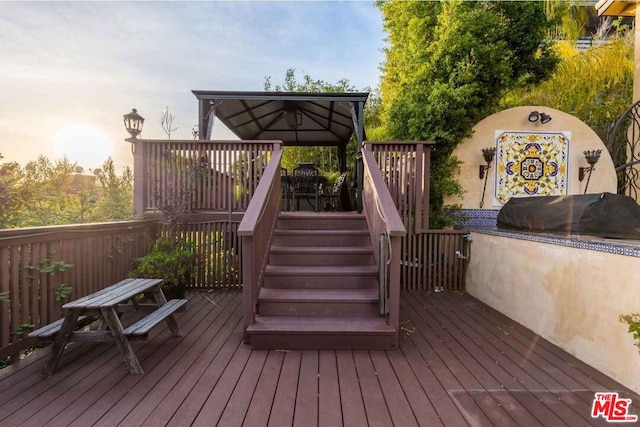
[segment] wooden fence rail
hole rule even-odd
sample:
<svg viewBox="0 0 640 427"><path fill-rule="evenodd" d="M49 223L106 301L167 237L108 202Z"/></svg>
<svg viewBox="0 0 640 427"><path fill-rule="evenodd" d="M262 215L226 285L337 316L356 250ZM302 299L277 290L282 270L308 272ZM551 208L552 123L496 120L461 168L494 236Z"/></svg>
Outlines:
<svg viewBox="0 0 640 427"><path fill-rule="evenodd" d="M134 259L146 255L157 232L157 222L152 220L143 220L109 223L70 225L0 230L0 308L0 360L34 343L26 337L29 330L49 323L61 317L61 298L69 291L68 298L73 299L95 292L126 277Z"/></svg>
<svg viewBox="0 0 640 427"><path fill-rule="evenodd" d="M401 258L400 247L400 241L406 234L406 230L398 213L387 187L371 152L363 149L363 210L366 216L372 243L379 248L375 255L379 268L378 272L379 288L379 302L382 314L388 315L388 324L399 331L399 312L401 283L399 267Z"/></svg>
<svg viewBox="0 0 640 427"><path fill-rule="evenodd" d="M230 212L245 211L263 174L274 147L280 147L280 141L242 141L174 140L136 140L134 156L134 191L135 209L137 213L158 209L162 210L166 205L180 206L180 210L188 212L197 211L207 211Z"/></svg>
<svg viewBox="0 0 640 427"><path fill-rule="evenodd" d="M402 286L402 290L414 290L434 292L449 291L465 291L465 274L467 262L470 256L470 247L468 239L469 232L464 230L426 230L419 234L407 235L403 240L401 244L404 256L400 270Z"/></svg>
<svg viewBox="0 0 640 427"><path fill-rule="evenodd" d="M240 289L242 285L242 248L238 234L238 226L243 216L237 215L227 218L222 215L209 214L211 215L201 215L206 218L189 221L181 225L181 237L194 245L196 254L196 263L191 284L187 287L205 289Z"/></svg>
<svg viewBox="0 0 640 427"><path fill-rule="evenodd" d="M281 178L280 163L282 156L282 150L276 150L265 172L265 178L258 186L255 197L251 202L238 228L238 234L241 239L242 250L244 257L242 261L243 279L243 312L245 329L254 323L258 296L263 283L264 274L267 263L269 250L278 215L280 211L281 195Z"/></svg>
<svg viewBox="0 0 640 427"><path fill-rule="evenodd" d="M440 291L461 291L465 290L464 272L469 253L469 245L465 237L469 232L460 230L429 230L430 151L433 142L409 141L365 141L365 147L372 153L388 187L399 214L407 231L400 244L401 258L401 281L403 290Z"/></svg>

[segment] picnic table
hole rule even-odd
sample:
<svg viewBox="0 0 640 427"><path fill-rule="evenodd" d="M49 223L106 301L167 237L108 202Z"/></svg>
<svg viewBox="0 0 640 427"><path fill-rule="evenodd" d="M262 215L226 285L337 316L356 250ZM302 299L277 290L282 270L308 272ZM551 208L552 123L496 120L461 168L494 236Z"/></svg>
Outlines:
<svg viewBox="0 0 640 427"><path fill-rule="evenodd" d="M45 367L45 372L49 376L55 372L59 361L68 342L115 342L130 373L135 374L143 374L144 372L132 347L130 340L138 338L144 339L148 337L149 330L165 319L172 336L181 336L182 334L173 313L186 303L187 299L166 300L161 288L162 279L129 278L89 295L63 305L64 318L32 332L28 335L44 340L53 340L49 358ZM121 314L131 311L141 311L149 314L126 328L122 325ZM98 330L81 330L88 320L100 320ZM154 303L140 302L137 297L142 294L147 294L153 297Z"/></svg>

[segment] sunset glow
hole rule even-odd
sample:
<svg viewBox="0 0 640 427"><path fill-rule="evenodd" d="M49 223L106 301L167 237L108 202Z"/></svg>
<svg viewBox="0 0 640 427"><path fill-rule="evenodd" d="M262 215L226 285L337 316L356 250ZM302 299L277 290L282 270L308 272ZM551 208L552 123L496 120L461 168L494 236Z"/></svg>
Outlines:
<svg viewBox="0 0 640 427"><path fill-rule="evenodd" d="M113 144L111 138L103 131L95 127L84 124L76 124L64 128L60 130L53 136L54 150L56 159L65 156L72 162L77 162L80 167L91 168L99 167L112 153Z"/></svg>

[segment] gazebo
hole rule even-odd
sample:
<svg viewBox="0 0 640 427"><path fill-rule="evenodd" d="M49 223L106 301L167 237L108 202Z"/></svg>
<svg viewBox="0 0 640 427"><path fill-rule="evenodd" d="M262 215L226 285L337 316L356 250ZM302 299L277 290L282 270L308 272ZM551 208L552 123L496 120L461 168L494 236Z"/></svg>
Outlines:
<svg viewBox="0 0 640 427"><path fill-rule="evenodd" d="M193 90L199 104L199 139L210 140L215 117L219 119L226 127L242 140L281 140L284 146L337 146L340 172L347 172L347 145L355 133L358 154L361 150L364 137L363 110L369 93L312 93L232 91L215 91ZM362 185L362 164L360 160L357 164L357 194L361 195ZM358 195L358 210L361 210L361 200Z"/></svg>

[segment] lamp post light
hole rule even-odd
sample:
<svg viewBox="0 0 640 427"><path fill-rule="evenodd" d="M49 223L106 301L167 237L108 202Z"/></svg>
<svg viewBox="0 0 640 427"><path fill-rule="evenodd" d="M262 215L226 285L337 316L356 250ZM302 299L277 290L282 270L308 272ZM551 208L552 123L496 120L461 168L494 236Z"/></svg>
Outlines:
<svg viewBox="0 0 640 427"><path fill-rule="evenodd" d="M143 181L144 159L142 154L144 150L136 150L134 146L145 142L137 139L143 129L144 118L138 114L134 107L130 113L123 115L124 125L127 131L132 136L124 140L131 143L131 150L134 158L133 175L134 211L136 215L140 215L144 213L144 209L145 203L144 198Z"/></svg>
<svg viewBox="0 0 640 427"><path fill-rule="evenodd" d="M145 119L137 113L137 109L134 108L130 113L123 115L124 125L127 131L131 136L130 138L126 139L128 142L132 142L137 139L138 135L141 133Z"/></svg>

